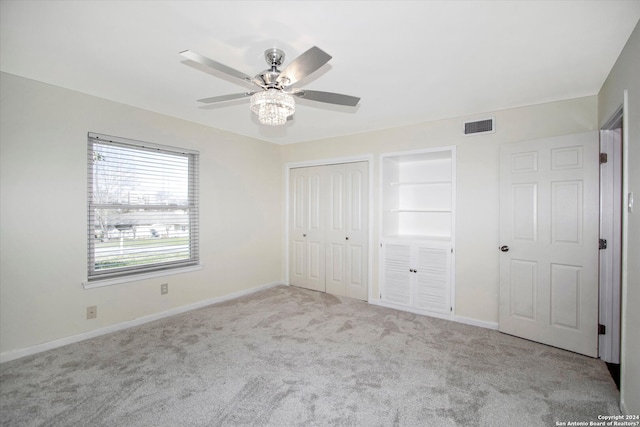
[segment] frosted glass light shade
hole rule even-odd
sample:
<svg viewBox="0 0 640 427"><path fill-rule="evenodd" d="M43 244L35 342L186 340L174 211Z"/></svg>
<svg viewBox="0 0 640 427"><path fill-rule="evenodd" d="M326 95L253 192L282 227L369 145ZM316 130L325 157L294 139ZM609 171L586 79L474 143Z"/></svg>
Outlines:
<svg viewBox="0 0 640 427"><path fill-rule="evenodd" d="M295 102L293 97L277 89L268 89L265 91L258 92L251 96L250 103L251 111L258 115L260 123L272 126L284 125L287 121L287 117L295 113Z"/></svg>

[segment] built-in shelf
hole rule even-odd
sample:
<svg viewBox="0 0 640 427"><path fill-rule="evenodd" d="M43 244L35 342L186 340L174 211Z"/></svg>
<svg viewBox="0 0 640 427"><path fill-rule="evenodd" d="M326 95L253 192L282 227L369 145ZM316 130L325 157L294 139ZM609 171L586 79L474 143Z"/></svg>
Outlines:
<svg viewBox="0 0 640 427"><path fill-rule="evenodd" d="M440 149L384 155L382 157L382 235L413 235L417 236L452 235L455 185L454 146Z"/></svg>
<svg viewBox="0 0 640 427"><path fill-rule="evenodd" d="M455 147L443 147L437 149L385 154L381 155L381 221L379 295L381 305L444 318L452 318L454 311L453 273L456 177L455 168Z"/></svg>

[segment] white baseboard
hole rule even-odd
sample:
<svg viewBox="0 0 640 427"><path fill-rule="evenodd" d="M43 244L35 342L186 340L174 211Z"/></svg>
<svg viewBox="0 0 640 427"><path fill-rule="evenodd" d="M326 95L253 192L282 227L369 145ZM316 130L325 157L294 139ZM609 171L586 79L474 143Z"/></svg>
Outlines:
<svg viewBox="0 0 640 427"><path fill-rule="evenodd" d="M460 316L454 316L454 321L465 324L484 328L488 329L497 330L498 328L498 322L491 322Z"/></svg>
<svg viewBox="0 0 640 427"><path fill-rule="evenodd" d="M285 285L281 282L276 282L258 286L253 288L202 301L171 309L166 311L145 316L139 318L75 335L51 341L22 349L5 352L0 354L0 363L6 362L35 354L99 336L133 327L164 318L172 316L203 307L214 304L230 300L280 285Z"/></svg>
<svg viewBox="0 0 640 427"><path fill-rule="evenodd" d="M369 301L370 304L376 305L397 310L404 311L427 316L439 318L447 320L453 320L453 315L426 311L415 308L399 305L378 300L373 301Z"/></svg>
<svg viewBox="0 0 640 427"><path fill-rule="evenodd" d="M430 313L423 310L415 309L410 307L406 307L388 303L378 300L370 300L370 304L413 313L433 317L449 320L465 324L494 330L498 330L498 323L479 320L462 316L441 314L439 313Z"/></svg>

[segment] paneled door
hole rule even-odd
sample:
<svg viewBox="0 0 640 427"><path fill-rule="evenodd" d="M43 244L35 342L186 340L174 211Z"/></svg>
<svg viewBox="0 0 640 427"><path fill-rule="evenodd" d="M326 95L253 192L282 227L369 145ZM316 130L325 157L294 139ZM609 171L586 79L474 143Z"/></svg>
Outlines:
<svg viewBox="0 0 640 427"><path fill-rule="evenodd" d="M598 195L599 153L597 132L592 132L524 142L505 144L501 147L500 196L500 278L499 331L594 357L598 356L598 216L599 206Z"/></svg>
<svg viewBox="0 0 640 427"><path fill-rule="evenodd" d="M325 240L324 223L326 200L325 182L326 178L326 173L323 166L291 169L290 178L290 284L318 291L325 292Z"/></svg>
<svg viewBox="0 0 640 427"><path fill-rule="evenodd" d="M328 293L364 300L368 299L368 164L363 162L327 165L327 190L326 255L326 289Z"/></svg>

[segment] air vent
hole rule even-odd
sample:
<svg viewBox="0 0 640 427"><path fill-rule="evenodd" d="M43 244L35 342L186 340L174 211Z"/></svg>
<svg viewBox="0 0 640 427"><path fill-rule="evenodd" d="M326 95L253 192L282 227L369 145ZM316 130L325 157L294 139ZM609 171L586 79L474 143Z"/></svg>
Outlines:
<svg viewBox="0 0 640 427"><path fill-rule="evenodd" d="M495 132L494 121L493 117L488 119L485 119L476 121L466 122L464 124L464 135L473 135L487 133L491 133Z"/></svg>

